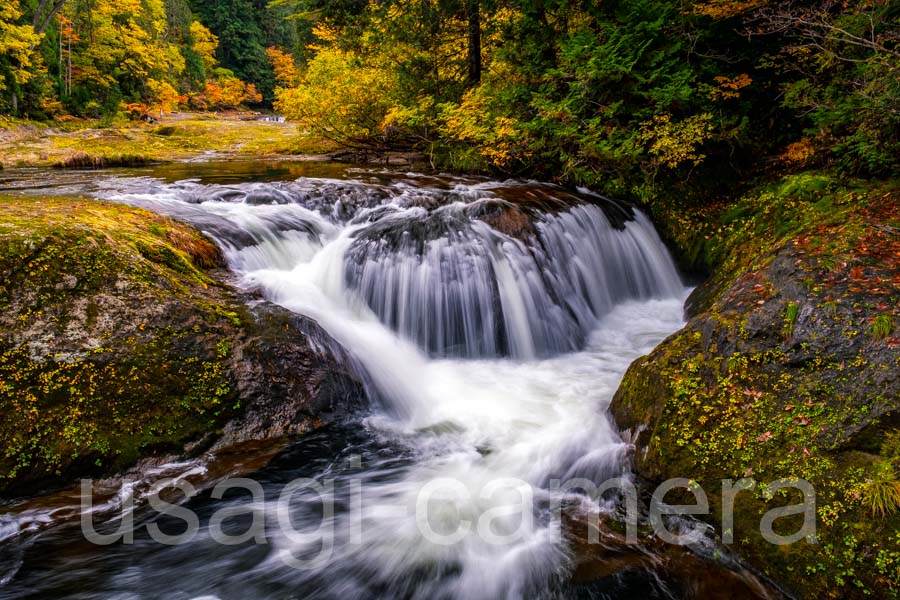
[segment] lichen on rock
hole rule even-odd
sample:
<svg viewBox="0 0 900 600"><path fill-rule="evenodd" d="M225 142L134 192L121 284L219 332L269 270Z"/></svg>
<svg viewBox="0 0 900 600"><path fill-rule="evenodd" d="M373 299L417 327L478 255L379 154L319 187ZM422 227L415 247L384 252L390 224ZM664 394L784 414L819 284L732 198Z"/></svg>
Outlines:
<svg viewBox="0 0 900 600"><path fill-rule="evenodd" d="M244 296L216 280L224 261L215 245L192 228L144 210L91 200L0 197L0 437L5 441L0 461L0 497L34 493L78 477L109 473L132 465L138 458L157 453L181 454L253 439L275 438L307 429L336 412L332 405L343 402L350 411L364 396L355 373L336 359L337 347L320 342L328 336L313 324L264 302L251 311Z"/></svg>
<svg viewBox="0 0 900 600"><path fill-rule="evenodd" d="M900 205L900 193L889 185L821 186L821 177L796 176L750 194L721 216L711 228L705 251L710 258L714 273L688 300L689 324L629 369L610 409L620 428L634 432L636 471L655 481L681 476L698 482L710 497L712 523L721 526L722 480L755 479L757 489L737 495L734 527L735 549L762 570L803 597L900 597L900 506L884 506L882 489L900 489L900 465L896 453L900 415L900 342L892 324L900 321ZM777 546L763 540L759 527L761 516L773 507L801 503L800 491L767 497L766 484L779 479L807 479L815 487L817 508L816 541ZM787 517L775 523L788 534L799 529L800 521ZM815 193L801 183L814 181Z"/></svg>

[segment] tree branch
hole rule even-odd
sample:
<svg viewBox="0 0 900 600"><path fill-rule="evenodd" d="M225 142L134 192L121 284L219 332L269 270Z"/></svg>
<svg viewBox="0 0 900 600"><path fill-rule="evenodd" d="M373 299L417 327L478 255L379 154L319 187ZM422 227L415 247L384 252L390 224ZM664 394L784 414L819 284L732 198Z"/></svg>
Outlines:
<svg viewBox="0 0 900 600"><path fill-rule="evenodd" d="M51 7L49 12L41 19L41 15L44 11L48 0L41 0L34 16L33 26L35 31L38 35L43 34L56 15L62 8L67 0L56 0Z"/></svg>

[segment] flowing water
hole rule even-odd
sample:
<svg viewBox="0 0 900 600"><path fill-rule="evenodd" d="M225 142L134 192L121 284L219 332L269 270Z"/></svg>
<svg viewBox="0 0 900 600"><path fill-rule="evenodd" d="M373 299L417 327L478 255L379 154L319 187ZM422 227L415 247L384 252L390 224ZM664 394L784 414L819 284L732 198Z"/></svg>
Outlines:
<svg viewBox="0 0 900 600"><path fill-rule="evenodd" d="M303 438L250 477L261 485L262 498L237 489L216 500L207 489L184 504L200 516L200 531L186 544L166 547L151 539L144 526L152 522L178 533L183 522L142 509L135 511L135 543L98 547L84 541L75 525L48 526L54 510L14 510L0 520L0 539L7 537L7 573L0 572L0 597L137 598L366 598L689 597L673 565L645 544L631 560L581 586L571 576L584 557L569 515L599 512L614 520L622 509L612 497L595 498L557 487L556 481L583 477L596 482L628 474L627 449L605 410L628 365L682 325L682 307L687 291L651 223L641 212L591 194L531 183L351 171L340 176L243 183L116 176L63 182L59 186L169 214L205 230L223 249L237 285L319 322L356 360L368 385L371 410ZM218 544L210 526L214 512L227 507L236 511L225 529L240 534L258 517L266 543ZM300 489L288 504L278 500L287 483L301 476L323 484L319 494ZM701 553L712 544L701 527L689 525ZM195 463L170 467L185 476L205 466ZM323 510L323 496L334 508Z"/></svg>

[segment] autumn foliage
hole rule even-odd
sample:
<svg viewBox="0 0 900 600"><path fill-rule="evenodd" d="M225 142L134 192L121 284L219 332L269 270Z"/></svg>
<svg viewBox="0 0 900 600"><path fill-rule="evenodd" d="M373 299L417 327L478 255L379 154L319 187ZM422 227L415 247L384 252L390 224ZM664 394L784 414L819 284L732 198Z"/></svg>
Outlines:
<svg viewBox="0 0 900 600"><path fill-rule="evenodd" d="M779 165L793 169L812 164L836 169L846 176L885 177L900 173L900 40L895 3L869 0L786 2L763 0L605 0L601 2L468 2L278 0L257 11L253 0L64 0L57 15L33 14L44 3L7 0L0 9L0 113L43 118L112 116L135 104L155 113L185 108L215 110L270 104L310 134L365 153L412 149L427 153L435 166L551 179L592 186L613 195L649 200L665 187L727 189L748 176Z"/></svg>
<svg viewBox="0 0 900 600"><path fill-rule="evenodd" d="M167 112L191 105L213 108L238 107L262 102L262 97L252 84L242 81L230 71L220 68L217 57L219 37L193 16L184 0L94 0L90 2L23 3L18 0L7 0L0 8L0 113L22 114L39 118L59 118L69 113L76 116L97 117L104 115Z"/></svg>
<svg viewBox="0 0 900 600"><path fill-rule="evenodd" d="M248 84L232 76L226 76L211 82L207 82L202 93L195 95L190 98L191 105L197 108L210 109L237 108L248 104L255 104L261 102L262 98L253 84Z"/></svg>
<svg viewBox="0 0 900 600"><path fill-rule="evenodd" d="M281 86L288 87L296 84L298 80L298 72L293 55L275 47L271 47L266 50L267 56L272 64L277 83Z"/></svg>

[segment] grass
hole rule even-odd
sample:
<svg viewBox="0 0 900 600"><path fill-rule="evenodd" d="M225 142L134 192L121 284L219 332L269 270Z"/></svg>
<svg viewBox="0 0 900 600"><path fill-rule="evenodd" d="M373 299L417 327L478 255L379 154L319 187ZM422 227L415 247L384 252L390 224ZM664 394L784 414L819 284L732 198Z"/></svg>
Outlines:
<svg viewBox="0 0 900 600"><path fill-rule="evenodd" d="M57 168L70 169L99 169L111 167L127 167L142 166L152 162L152 159L142 155L123 154L111 155L95 155L84 152L76 152L76 153L66 157L52 165Z"/></svg>
<svg viewBox="0 0 900 600"><path fill-rule="evenodd" d="M869 515L873 518L883 519L895 513L900 507L900 482L896 478L893 469L889 463L881 463L875 471L873 478L867 481L863 489L862 503Z"/></svg>
<svg viewBox="0 0 900 600"><path fill-rule="evenodd" d="M799 305L793 302L789 302L785 310L783 330L784 339L788 340L792 337L794 329L799 312Z"/></svg>
<svg viewBox="0 0 900 600"><path fill-rule="evenodd" d="M7 167L46 166L76 166L80 168L93 168L186 160L204 153L213 152L240 157L278 156L306 154L321 154L334 149L329 143L299 131L295 124L266 122L196 113L174 115L157 124L128 121L118 121L109 126L97 121L38 123L7 119L0 120L0 165Z"/></svg>
<svg viewBox="0 0 900 600"><path fill-rule="evenodd" d="M886 313L882 313L874 319L872 327L872 332L875 338L880 339L884 339L889 336L893 328L892 318L890 314Z"/></svg>

